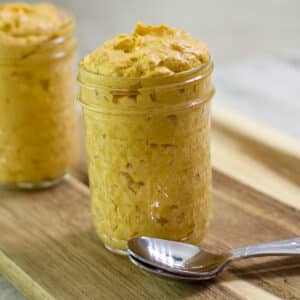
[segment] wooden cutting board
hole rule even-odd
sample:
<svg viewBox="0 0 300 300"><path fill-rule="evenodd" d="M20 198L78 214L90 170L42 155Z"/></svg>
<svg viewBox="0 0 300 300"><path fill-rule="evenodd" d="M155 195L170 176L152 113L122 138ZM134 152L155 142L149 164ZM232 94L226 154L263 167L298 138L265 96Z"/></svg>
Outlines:
<svg viewBox="0 0 300 300"><path fill-rule="evenodd" d="M115 255L105 250L97 238L93 229L90 212L86 168L83 159L71 180L50 189L30 192L10 191L0 191L0 272L29 299L215 299L300 299L300 257L286 258L259 258L233 264L225 273L215 280L195 284L179 282L160 278L142 271L131 264L127 258ZM300 143L247 120L238 115L216 106L213 114L212 149L214 172L213 218L208 235L204 242L205 246L216 251L277 239L283 239L300 236Z"/></svg>

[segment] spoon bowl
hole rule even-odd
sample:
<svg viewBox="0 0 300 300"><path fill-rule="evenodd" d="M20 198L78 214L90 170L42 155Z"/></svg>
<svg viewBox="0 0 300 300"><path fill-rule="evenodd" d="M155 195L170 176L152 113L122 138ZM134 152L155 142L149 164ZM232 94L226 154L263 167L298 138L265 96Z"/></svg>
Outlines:
<svg viewBox="0 0 300 300"><path fill-rule="evenodd" d="M179 242L147 237L134 238L128 242L128 250L129 256L134 258L138 262L150 267L158 269L162 269L165 271L187 276L200 276L197 274L201 272L203 277L213 277L223 270L223 269L230 260L231 254L229 253L225 253L221 255L213 254L206 251L198 246Z"/></svg>
<svg viewBox="0 0 300 300"><path fill-rule="evenodd" d="M164 277L169 278L175 280L194 281L198 281L207 280L214 278L216 276L206 276L208 277L202 276L193 276L181 275L163 270L164 269L157 268L147 264L140 261L134 257L130 255L129 254L129 259L133 264L137 266L141 269L148 272L152 273L161 277Z"/></svg>

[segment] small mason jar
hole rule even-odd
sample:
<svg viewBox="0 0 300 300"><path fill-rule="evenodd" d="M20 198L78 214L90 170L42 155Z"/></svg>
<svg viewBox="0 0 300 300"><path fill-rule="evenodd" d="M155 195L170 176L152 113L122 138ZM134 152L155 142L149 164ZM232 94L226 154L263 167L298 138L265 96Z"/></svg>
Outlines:
<svg viewBox="0 0 300 300"><path fill-rule="evenodd" d="M64 22L51 39L37 44L30 44L22 43L14 45L1 45L0 54L0 187L42 188L52 185L64 178L76 161L78 149L77 138L77 117L75 107L75 96L74 85L75 81L74 58L76 47L76 40L74 30L74 19L66 14Z"/></svg>
<svg viewBox="0 0 300 300"><path fill-rule="evenodd" d="M78 78L80 85L79 101L83 107L84 121L93 217L97 233L108 250L120 253L124 252L129 239L139 236L149 236L198 244L203 238L208 224L211 196L211 169L209 136L210 124L210 101L215 91L211 82L212 63L210 61L201 67L166 77L150 79L135 79L111 78L91 73L81 66Z"/></svg>

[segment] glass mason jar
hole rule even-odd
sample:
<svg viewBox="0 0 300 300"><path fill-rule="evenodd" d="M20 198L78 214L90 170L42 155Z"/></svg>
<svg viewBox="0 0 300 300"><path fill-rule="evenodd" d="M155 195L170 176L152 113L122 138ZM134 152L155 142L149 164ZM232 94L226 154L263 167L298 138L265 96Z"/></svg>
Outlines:
<svg viewBox="0 0 300 300"><path fill-rule="evenodd" d="M51 40L33 45L20 44L12 46L6 45L1 45L0 54L0 186L5 187L37 188L49 186L64 178L76 160L78 150L77 129L78 125L75 104L75 96L74 85L75 81L74 58L76 47L76 40L74 30L74 19L66 15L66 20L56 33L55 37Z"/></svg>
<svg viewBox="0 0 300 300"><path fill-rule="evenodd" d="M82 104L85 129L85 139L88 156L88 162L93 218L98 235L108 249L120 253L125 250L128 239L139 236L149 236L198 244L203 238L208 224L211 196L211 170L209 137L210 123L210 100L215 92L211 82L212 63L210 62L201 67L166 77L151 79L136 79L110 78L88 72L81 66L78 77L80 88L79 100Z"/></svg>

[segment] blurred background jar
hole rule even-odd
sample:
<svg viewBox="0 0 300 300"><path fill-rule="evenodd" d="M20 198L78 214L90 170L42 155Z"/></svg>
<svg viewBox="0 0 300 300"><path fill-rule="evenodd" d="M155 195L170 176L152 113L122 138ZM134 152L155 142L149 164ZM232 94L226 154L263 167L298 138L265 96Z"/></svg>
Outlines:
<svg viewBox="0 0 300 300"><path fill-rule="evenodd" d="M75 25L72 17L49 4L37 4L33 5L19 4L5 4L0 6L0 187L17 187L32 188L49 186L58 182L70 171L77 159L78 153L78 136L74 84L75 79L74 62L76 48Z"/></svg>

